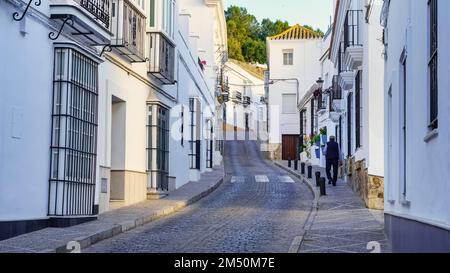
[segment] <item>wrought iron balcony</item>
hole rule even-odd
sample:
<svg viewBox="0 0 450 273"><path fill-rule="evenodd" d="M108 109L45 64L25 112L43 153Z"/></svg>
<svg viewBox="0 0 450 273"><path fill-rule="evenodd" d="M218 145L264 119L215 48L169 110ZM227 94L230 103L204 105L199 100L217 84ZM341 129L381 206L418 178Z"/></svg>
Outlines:
<svg viewBox="0 0 450 273"><path fill-rule="evenodd" d="M249 106L251 103L251 98L248 96L244 96L243 99L243 105L245 106Z"/></svg>
<svg viewBox="0 0 450 273"><path fill-rule="evenodd" d="M346 17L344 27L344 41L345 65L350 69L355 69L362 64L363 56L363 47L361 35L361 21L363 17L363 10L349 10Z"/></svg>
<svg viewBox="0 0 450 273"><path fill-rule="evenodd" d="M111 30L114 35L111 41L111 47L115 49L118 53L131 62L145 62L144 49L144 36L146 17L143 12L138 9L130 0L112 0L112 11Z"/></svg>
<svg viewBox="0 0 450 273"><path fill-rule="evenodd" d="M332 80L332 84L330 92L331 92L331 96L332 100L338 100L342 99L342 89L340 85L339 84L339 77L338 75L334 75Z"/></svg>
<svg viewBox="0 0 450 273"><path fill-rule="evenodd" d="M110 45L112 33L109 31L110 23L110 0L51 0L49 4L50 10L50 19L60 22L59 30L48 34L51 40L57 40L62 32L65 31L80 38L81 42L90 45Z"/></svg>
<svg viewBox="0 0 450 273"><path fill-rule="evenodd" d="M151 74L161 81L164 84L174 84L174 67L175 47L173 43L160 32L153 32L149 33L150 45L148 73Z"/></svg>
<svg viewBox="0 0 450 273"><path fill-rule="evenodd" d="M105 26L107 28L109 27L110 17L110 0L73 0L92 15L98 20L102 22Z"/></svg>
<svg viewBox="0 0 450 273"><path fill-rule="evenodd" d="M240 103L242 102L242 93L237 91L233 93L232 100L233 102Z"/></svg>

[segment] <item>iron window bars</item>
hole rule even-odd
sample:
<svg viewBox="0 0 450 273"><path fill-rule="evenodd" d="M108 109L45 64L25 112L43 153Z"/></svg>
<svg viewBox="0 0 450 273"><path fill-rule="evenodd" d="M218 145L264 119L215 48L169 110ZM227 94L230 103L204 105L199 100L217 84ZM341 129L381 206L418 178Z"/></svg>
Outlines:
<svg viewBox="0 0 450 273"><path fill-rule="evenodd" d="M358 71L358 72L355 79L355 132L356 138L355 140L356 144L356 148L360 148L361 146L361 96L362 80L361 71Z"/></svg>
<svg viewBox="0 0 450 273"><path fill-rule="evenodd" d="M95 214L94 205L96 181L98 100L98 64L94 61L72 48L56 48L54 58L53 104L52 115L52 128L49 189L48 216L86 216Z"/></svg>
<svg viewBox="0 0 450 273"><path fill-rule="evenodd" d="M112 0L112 12L111 16L112 18L111 31L115 34L111 40L111 46L123 56L131 62L145 62L144 51L144 42L145 22L146 18L145 15L128 0Z"/></svg>
<svg viewBox="0 0 450 273"><path fill-rule="evenodd" d="M148 104L147 123L147 162L148 166L147 167L150 177L148 188L165 191L169 190L168 180L169 168L169 110L158 104Z"/></svg>
<svg viewBox="0 0 450 273"><path fill-rule="evenodd" d="M352 110L353 98L352 93L349 93L348 97L347 98L347 155L349 158L352 154Z"/></svg>
<svg viewBox="0 0 450 273"><path fill-rule="evenodd" d="M174 75L174 67L175 47L169 39L165 37L163 33L157 32L153 32L149 34L150 40L150 47L149 58L148 73L154 76L164 84L172 84L175 82Z"/></svg>
<svg viewBox="0 0 450 273"><path fill-rule="evenodd" d="M342 98L342 89L340 85L339 84L339 77L338 75L334 75L332 81L332 90L331 88L332 95L332 99L335 100L341 100Z"/></svg>
<svg viewBox="0 0 450 273"><path fill-rule="evenodd" d="M77 3L96 18L104 24L106 28L109 28L110 18L110 0L73 0Z"/></svg>
<svg viewBox="0 0 450 273"><path fill-rule="evenodd" d="M429 68L430 86L430 123L429 128L432 130L438 128L438 0L428 0L429 9L430 31L429 37L430 56L428 64Z"/></svg>
<svg viewBox="0 0 450 273"><path fill-rule="evenodd" d="M350 71L345 67L344 63L345 51L345 42L341 42L339 46L338 57L338 71L339 75L340 73Z"/></svg>
<svg viewBox="0 0 450 273"><path fill-rule="evenodd" d="M344 46L345 46L344 50L345 52L348 47L355 46L362 46L362 41L360 33L360 27L363 10L349 10L347 13L344 25Z"/></svg>
<svg viewBox="0 0 450 273"><path fill-rule="evenodd" d="M195 98L189 98L190 121L190 142L189 140L190 148L189 156L190 160L190 169L196 169L200 170L201 166L200 164L201 152L200 154L201 149L201 145L199 129L200 102Z"/></svg>
<svg viewBox="0 0 450 273"><path fill-rule="evenodd" d="M206 168L213 168L213 148L214 150L213 134L214 130L213 125L211 120L210 119L207 123L207 128L205 128L209 131L207 132L206 145Z"/></svg>

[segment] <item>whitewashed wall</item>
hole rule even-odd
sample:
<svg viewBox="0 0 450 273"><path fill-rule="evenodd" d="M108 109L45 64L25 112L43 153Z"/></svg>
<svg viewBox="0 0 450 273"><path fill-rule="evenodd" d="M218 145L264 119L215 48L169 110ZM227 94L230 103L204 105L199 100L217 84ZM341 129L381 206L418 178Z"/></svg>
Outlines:
<svg viewBox="0 0 450 273"><path fill-rule="evenodd" d="M274 84L269 85L269 138L269 142L273 144L281 143L281 135L298 135L300 132L299 126L300 122L299 117L299 113L291 114L283 114L282 107L282 94L297 94L297 83L295 80L285 81L277 81L279 79L299 79L299 97L298 101L300 101L312 85L318 80L318 76L321 75L320 60L322 49L322 39L315 39L313 40L278 40L274 41L268 40L268 55L269 61L270 79L275 80ZM283 49L293 49L293 66L288 66L283 65Z"/></svg>
<svg viewBox="0 0 450 273"><path fill-rule="evenodd" d="M448 196L450 189L449 177L450 173L448 158L450 151L450 92L450 55L447 49L450 44L449 15L450 1L440 0L439 4L439 36L438 73L439 85L439 124L438 135L429 141L425 141L428 132L429 112L428 56L429 52L427 39L428 27L428 12L427 1L391 1L387 28L388 34L388 46L385 76L386 80L384 88L386 96L385 102L387 110L389 103L388 89L392 86L392 100L393 110L391 115L386 115L385 121L386 127L386 169L389 170L386 175L385 186L386 195L385 202L385 209L386 213L434 225L448 229L450 225L450 214L448 210L450 203ZM399 163L402 155L399 148L401 136L400 111L402 103L399 96L400 90L400 57L405 45L408 53L407 66L407 86L408 90L407 109L407 189L406 199L402 195ZM392 149L389 153L388 139L392 139ZM393 124L388 131L388 124ZM402 201L409 201L409 205Z"/></svg>

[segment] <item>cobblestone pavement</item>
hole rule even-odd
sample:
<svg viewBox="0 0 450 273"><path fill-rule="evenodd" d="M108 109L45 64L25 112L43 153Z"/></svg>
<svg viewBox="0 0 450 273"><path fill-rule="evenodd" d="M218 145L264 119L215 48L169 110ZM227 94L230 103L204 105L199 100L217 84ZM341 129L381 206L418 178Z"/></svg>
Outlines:
<svg viewBox="0 0 450 273"><path fill-rule="evenodd" d="M99 243L85 250L84 252L170 252L175 253L192 252L197 253L206 252L229 253L240 252L238 253L288 252L295 238L302 234L302 230L307 219L310 214L313 196L308 187L293 176L263 159L260 154L256 143L248 141L233 141L226 143L225 168L227 176L223 184L214 192L204 199L180 212L168 217L148 224Z"/></svg>
<svg viewBox="0 0 450 273"><path fill-rule="evenodd" d="M302 253L367 253L375 250L367 247L369 242L375 242L380 243L380 252L392 252L384 232L384 220L382 211L371 210L367 209L363 201L351 189L343 180L339 180L337 187L326 184L327 195L319 198L318 205L318 210L311 219L311 228L307 230L299 252ZM326 177L324 169L315 167L312 172L314 176L316 171L320 171L322 177ZM277 163L287 168L287 162L281 161ZM315 185L315 181L310 180L309 183ZM295 172L292 167L291 171ZM300 172L297 173L301 176Z"/></svg>

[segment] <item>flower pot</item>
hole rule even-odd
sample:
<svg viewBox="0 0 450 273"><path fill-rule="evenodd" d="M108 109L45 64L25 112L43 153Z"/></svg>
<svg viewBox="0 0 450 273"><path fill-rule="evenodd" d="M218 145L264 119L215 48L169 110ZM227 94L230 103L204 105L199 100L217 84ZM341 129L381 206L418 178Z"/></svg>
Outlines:
<svg viewBox="0 0 450 273"><path fill-rule="evenodd" d="M325 144L327 143L327 135L323 135L321 136L322 140L322 143Z"/></svg>
<svg viewBox="0 0 450 273"><path fill-rule="evenodd" d="M316 158L320 159L320 153L321 149L320 148L316 148L315 150L316 156Z"/></svg>

